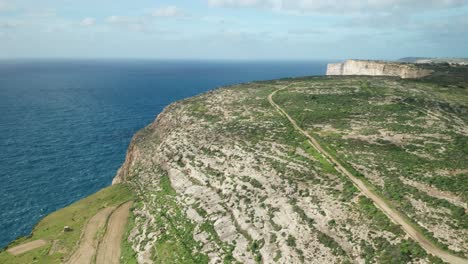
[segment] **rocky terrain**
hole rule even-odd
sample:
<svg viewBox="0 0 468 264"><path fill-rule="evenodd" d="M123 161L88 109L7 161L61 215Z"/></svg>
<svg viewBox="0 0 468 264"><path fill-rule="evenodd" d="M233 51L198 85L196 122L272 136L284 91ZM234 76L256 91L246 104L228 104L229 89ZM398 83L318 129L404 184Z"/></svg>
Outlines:
<svg viewBox="0 0 468 264"><path fill-rule="evenodd" d="M40 222L29 237L19 239L0 253L0 263L210 263L468 263L468 66L452 66L448 64L429 64L424 69L433 73L420 79L404 79L397 77L345 76L311 77L248 83L222 88L171 104L149 125L137 133L130 144L125 162L115 177L113 186L52 214Z"/></svg>
<svg viewBox="0 0 468 264"><path fill-rule="evenodd" d="M425 63L423 64L432 63L446 63L454 65L468 65L468 58L434 58L414 57L407 57L399 60L400 62L417 63Z"/></svg>
<svg viewBox="0 0 468 264"><path fill-rule="evenodd" d="M414 64L380 61L354 60L347 60L346 62L340 63L329 64L327 70L327 75L357 75L380 76L397 76L403 78L419 78L424 77L430 75L432 71L415 65Z"/></svg>
<svg viewBox="0 0 468 264"><path fill-rule="evenodd" d="M468 92L465 80L468 69L457 69L457 82L435 83L430 77L417 80L406 80L390 77L318 77L251 83L223 88L172 104L150 125L136 134L129 149L126 160L113 183L128 183L137 194L123 251L135 251L128 258L143 263L440 263L444 260L453 263L465 263L468 256L467 180L468 172ZM395 221L356 186L338 167L337 163L361 181L412 228L442 254L433 254ZM305 133L298 131L286 117L268 101L269 96ZM322 152L313 147L304 133L309 134L323 147Z"/></svg>

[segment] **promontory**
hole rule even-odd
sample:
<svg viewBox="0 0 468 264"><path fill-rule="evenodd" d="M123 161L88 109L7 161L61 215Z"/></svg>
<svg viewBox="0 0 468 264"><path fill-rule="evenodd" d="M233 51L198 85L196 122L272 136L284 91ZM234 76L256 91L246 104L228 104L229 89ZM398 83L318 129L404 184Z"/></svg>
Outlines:
<svg viewBox="0 0 468 264"><path fill-rule="evenodd" d="M126 158L111 187L48 216L37 225L31 236L17 240L0 253L0 263L354 263L468 263L468 245L468 66L443 64L424 64L348 61L342 64L329 65L329 76L296 78L247 83L221 88L171 104L154 121L134 136Z"/></svg>

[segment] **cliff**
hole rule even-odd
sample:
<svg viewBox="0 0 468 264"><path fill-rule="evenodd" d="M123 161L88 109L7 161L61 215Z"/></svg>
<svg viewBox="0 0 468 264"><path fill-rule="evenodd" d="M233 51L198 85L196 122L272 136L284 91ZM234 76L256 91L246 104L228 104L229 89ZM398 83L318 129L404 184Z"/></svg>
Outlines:
<svg viewBox="0 0 468 264"><path fill-rule="evenodd" d="M464 144L453 145L456 135L466 132L465 117L458 111L448 114L448 104L466 108L467 96L465 89L452 90L442 89L436 85L423 85L419 82L403 81L393 78L358 77L354 78L325 78L318 77L251 83L223 88L171 104L148 126L136 134L129 148L125 162L114 179L114 183L126 182L133 187L138 198L133 210L134 225L127 240L133 249L138 263L151 263L164 259L168 262L205 263L301 263L321 263L364 262L368 259L377 263L387 257L386 252L397 252L397 262L432 263L426 253L368 199L330 162L308 144L307 140L268 102L270 97L307 130L317 134L321 143L336 153L338 159L349 166L389 200L395 197L404 197L395 201L395 207L406 206L409 218L417 218L437 240L444 241L454 251L467 252L466 230L459 231L464 219L450 213L466 205L465 197L453 202L464 190L457 190L449 196L443 193L436 194L447 203L431 203L433 189L416 175L436 177L435 172L463 171L465 163L454 163L451 155L444 155L417 142L439 142L441 146L453 146L459 154ZM403 76L405 79L423 74L409 65L392 65L375 62L350 62L329 66L329 73ZM424 220L444 211L438 223ZM400 173L400 169L409 170L418 165L418 173ZM402 181L417 187L386 189L390 186L405 186ZM407 126L394 126L396 121L412 124ZM429 113L413 110L426 107ZM421 162L430 163L434 166L419 166ZM450 118L450 128L444 124ZM400 249L411 247L409 252Z"/></svg>
<svg viewBox="0 0 468 264"><path fill-rule="evenodd" d="M343 63L338 63L328 64L327 71L326 75L354 75L377 76L397 76L403 78L419 78L424 77L430 75L432 71L421 68L413 64L378 61L350 60L348 60Z"/></svg>
<svg viewBox="0 0 468 264"><path fill-rule="evenodd" d="M443 263L438 257L449 263L467 263L468 247L466 174L468 170L466 140L468 131L468 66L453 66L446 64L430 64L425 68L435 71L430 77L419 80L364 76L341 78L308 77L249 83L219 89L171 104L154 121L134 136L127 152L127 158L115 177L114 185L69 207L52 214L39 224L30 237L17 240L8 250L0 251L0 263L33 263L39 259L46 263L60 263L76 254L77 245L89 245L87 237L99 245L105 245L106 234L126 233L114 248L122 248L121 263L380 263ZM126 228L112 228L117 213L111 211L130 200L134 201ZM392 67L378 68L375 64L373 69L355 70L369 74L402 74ZM34 249L17 256L10 254L32 242L46 243L41 250ZM344 64L330 65L329 71L342 74L346 69ZM96 217L100 217L105 228L87 228L96 224ZM84 257L94 258L91 249ZM382 210L387 201L392 207ZM361 178L365 183L357 184Z"/></svg>

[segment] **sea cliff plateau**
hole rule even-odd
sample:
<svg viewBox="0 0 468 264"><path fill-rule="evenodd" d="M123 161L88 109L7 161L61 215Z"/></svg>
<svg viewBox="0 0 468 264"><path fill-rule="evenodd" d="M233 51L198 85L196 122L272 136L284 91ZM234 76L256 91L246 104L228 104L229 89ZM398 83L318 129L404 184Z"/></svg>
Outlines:
<svg viewBox="0 0 468 264"><path fill-rule="evenodd" d="M356 60L348 60L342 63L337 63L329 64L327 68L327 75L357 75L380 76L397 76L403 78L419 78L424 77L430 75L432 71L418 66L414 64L397 62L378 61Z"/></svg>
<svg viewBox="0 0 468 264"><path fill-rule="evenodd" d="M424 69L424 77L412 79L414 72L394 68L379 70L356 70L359 75L395 72L404 76L333 76L294 78L242 84L221 88L171 104L153 122L134 136L127 153L127 158L114 179L114 185L94 198L93 211L81 217L80 226L74 223L78 218L52 221L60 236L44 232L44 224L39 224L31 237L17 241L0 254L0 263L25 263L34 259L53 260L48 263L73 263L75 253L82 245L92 216L109 208L109 220L119 208L128 208L129 216L122 217L125 228L121 232L118 262L125 263L444 263L466 263L468 256L467 176L468 170L468 66L432 65ZM90 258L102 256L107 251L106 235L113 226L103 224L101 235L89 236L96 240ZM42 239L46 245L13 257L15 246ZM75 238L64 243L67 234L75 234ZM65 224L75 231L60 231ZM78 208L82 202L78 202L72 209Z"/></svg>

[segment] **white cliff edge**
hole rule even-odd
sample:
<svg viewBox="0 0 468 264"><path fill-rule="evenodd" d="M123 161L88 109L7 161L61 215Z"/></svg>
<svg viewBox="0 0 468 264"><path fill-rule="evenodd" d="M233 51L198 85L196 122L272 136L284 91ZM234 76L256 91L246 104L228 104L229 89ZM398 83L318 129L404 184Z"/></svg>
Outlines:
<svg viewBox="0 0 468 264"><path fill-rule="evenodd" d="M394 76L402 78L419 78L424 77L429 75L433 72L430 70L420 68L413 64L401 63L378 61L350 60L348 60L342 63L334 63L328 64L327 69L326 75L352 75L375 76Z"/></svg>

